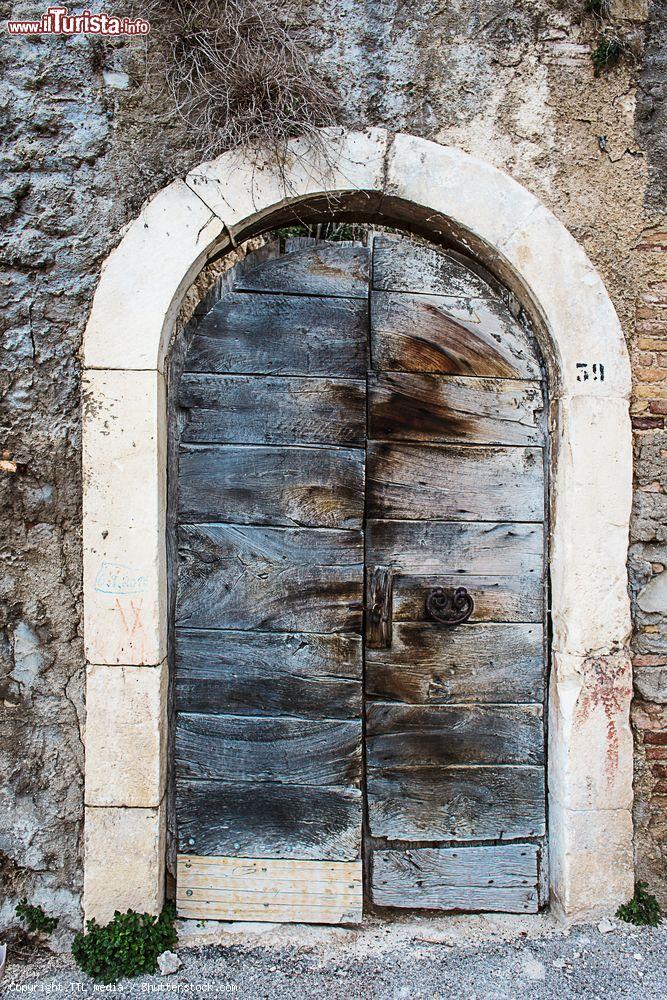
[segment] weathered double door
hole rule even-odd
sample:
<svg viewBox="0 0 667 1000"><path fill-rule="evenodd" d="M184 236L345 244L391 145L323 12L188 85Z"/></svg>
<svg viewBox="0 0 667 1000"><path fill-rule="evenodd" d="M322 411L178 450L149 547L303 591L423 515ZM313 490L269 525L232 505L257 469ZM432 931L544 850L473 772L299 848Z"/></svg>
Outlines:
<svg viewBox="0 0 667 1000"><path fill-rule="evenodd" d="M532 912L539 907L545 831L544 741L544 398L538 353L528 327L513 315L502 292L458 256L402 238L376 237L372 247L315 244L248 269L202 320L190 344L177 393L181 419L178 471L175 650L175 775L178 840L177 901L182 916L230 919L337 922L360 920L363 897L375 906Z"/></svg>

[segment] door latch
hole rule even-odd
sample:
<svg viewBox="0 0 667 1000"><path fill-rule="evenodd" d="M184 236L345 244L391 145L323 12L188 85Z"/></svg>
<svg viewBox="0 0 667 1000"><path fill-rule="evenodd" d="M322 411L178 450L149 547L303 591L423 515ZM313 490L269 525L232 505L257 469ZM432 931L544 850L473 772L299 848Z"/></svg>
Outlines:
<svg viewBox="0 0 667 1000"><path fill-rule="evenodd" d="M366 601L364 607L366 614L366 644L368 648L375 649L390 648L392 639L392 621L393 581L392 570L387 567L378 566L366 571Z"/></svg>

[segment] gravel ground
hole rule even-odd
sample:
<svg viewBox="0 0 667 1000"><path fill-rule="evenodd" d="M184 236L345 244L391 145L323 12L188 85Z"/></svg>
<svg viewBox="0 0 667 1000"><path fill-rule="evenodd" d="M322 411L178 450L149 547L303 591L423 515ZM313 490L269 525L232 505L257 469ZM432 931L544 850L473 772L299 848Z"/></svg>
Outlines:
<svg viewBox="0 0 667 1000"><path fill-rule="evenodd" d="M361 930L263 926L184 927L178 953L183 968L171 976L147 976L108 987L96 986L63 956L45 956L27 965L8 965L0 990L3 1000L29 996L117 997L148 996L271 998L317 998L321 1000L368 998L455 1000L592 997L667 998L667 926L651 929L620 924L579 927L566 930L547 918L451 917L447 919L408 919L389 924L373 920Z"/></svg>

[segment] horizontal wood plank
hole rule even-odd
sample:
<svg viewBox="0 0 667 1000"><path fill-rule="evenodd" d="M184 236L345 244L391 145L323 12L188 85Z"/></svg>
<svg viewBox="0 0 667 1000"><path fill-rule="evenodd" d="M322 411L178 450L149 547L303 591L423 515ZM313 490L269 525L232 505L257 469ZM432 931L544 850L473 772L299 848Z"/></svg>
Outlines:
<svg viewBox="0 0 667 1000"><path fill-rule="evenodd" d="M541 576L544 558L543 526L539 524L409 521L368 519L366 529L366 556L368 565L390 566L403 575L412 574L422 577L443 574L460 575L460 584L465 585L465 576Z"/></svg>
<svg viewBox="0 0 667 1000"><path fill-rule="evenodd" d="M364 445L366 420L365 383L358 380L314 377L201 374L184 374L179 384L179 405L187 411L181 438L182 443L297 444Z"/></svg>
<svg viewBox="0 0 667 1000"><path fill-rule="evenodd" d="M244 859L233 857L205 857L180 854L177 860L177 910L180 918L229 920L324 923L331 924L360 922L362 917L363 893L362 862L327 862L296 860Z"/></svg>
<svg viewBox="0 0 667 1000"><path fill-rule="evenodd" d="M544 613L544 583L536 573L523 576L466 576L462 582L459 575L407 576L395 575L394 582L393 616L395 622L402 621L416 622L429 620L425 604L426 593L435 587L456 588L463 582L475 605L469 622L542 622Z"/></svg>
<svg viewBox="0 0 667 1000"><path fill-rule="evenodd" d="M394 624L392 645L386 649L368 649L366 653L366 694L384 700L394 700L411 704L440 704L470 702L532 703L543 701L545 680L543 628L541 624L467 624L452 628L428 624Z"/></svg>
<svg viewBox="0 0 667 1000"><path fill-rule="evenodd" d="M266 294L252 295L234 292L224 296L203 319L196 331L186 357L185 371L258 374L328 375L365 378L367 366L367 329L368 303L361 299L329 298Z"/></svg>
<svg viewBox="0 0 667 1000"><path fill-rule="evenodd" d="M253 527L230 525L181 525L178 534L179 559L176 624L196 628L246 629L313 632L359 631L361 627L363 591L363 541L361 532L322 529Z"/></svg>
<svg viewBox="0 0 667 1000"><path fill-rule="evenodd" d="M211 855L226 855L238 857L293 858L345 861L357 860L360 856L362 804L361 794L358 790L263 783L238 783L218 781L186 781L176 780L176 802L180 851Z"/></svg>
<svg viewBox="0 0 667 1000"><path fill-rule="evenodd" d="M397 441L450 442L509 445L542 445L544 437L542 422L543 395L540 382L404 372L379 372L369 374L369 434L371 438Z"/></svg>
<svg viewBox="0 0 667 1000"><path fill-rule="evenodd" d="M186 521L214 521L245 524L295 525L319 527L361 528L364 512L364 453L358 449L310 447L210 445L182 445L179 458L179 519Z"/></svg>
<svg viewBox="0 0 667 1000"><path fill-rule="evenodd" d="M373 856L372 897L375 904L383 906L453 910L515 912L536 912L538 908L538 848L533 844L507 845L459 848L424 848L407 850L376 851Z"/></svg>
<svg viewBox="0 0 667 1000"><path fill-rule="evenodd" d="M544 519L544 484L543 453L541 448L409 444L369 442L367 453L367 515L372 518L486 521L540 521Z"/></svg>
<svg viewBox="0 0 667 1000"><path fill-rule="evenodd" d="M244 782L275 782L281 784L359 787L361 773L361 719L352 721L246 717L219 715L179 713L176 720L174 761L177 778L232 780Z"/></svg>
<svg viewBox="0 0 667 1000"><path fill-rule="evenodd" d="M402 841L457 841L538 837L545 833L545 775L543 767L471 767L456 768L422 767L372 769L368 775L367 794L370 832L373 837Z"/></svg>
<svg viewBox="0 0 667 1000"><path fill-rule="evenodd" d="M390 370L535 380L541 377L537 351L528 332L513 318L505 305L497 301L480 299L455 299L439 296L377 291L371 294L371 352L374 370Z"/></svg>
<svg viewBox="0 0 667 1000"><path fill-rule="evenodd" d="M175 633L175 708L180 711L217 713L223 711L243 715L286 715L352 719L361 717L362 648L360 636L312 635L299 633L231 632L176 628Z"/></svg>
<svg viewBox="0 0 667 1000"><path fill-rule="evenodd" d="M463 297L495 297L495 289L472 269L466 266L460 258L440 248L410 239L390 236L376 236L373 241L373 267L372 288L379 290L399 290L417 293L430 293Z"/></svg>
<svg viewBox="0 0 667 1000"><path fill-rule="evenodd" d="M374 768L394 767L505 764L541 765L544 761L544 735L541 705L498 705L416 706L376 702L366 702L366 745L369 782Z"/></svg>
<svg viewBox="0 0 667 1000"><path fill-rule="evenodd" d="M235 290L263 292L283 292L297 294L352 297L367 299L370 267L370 248L361 246L342 246L337 243L317 243L311 246L295 250L243 273L234 283Z"/></svg>

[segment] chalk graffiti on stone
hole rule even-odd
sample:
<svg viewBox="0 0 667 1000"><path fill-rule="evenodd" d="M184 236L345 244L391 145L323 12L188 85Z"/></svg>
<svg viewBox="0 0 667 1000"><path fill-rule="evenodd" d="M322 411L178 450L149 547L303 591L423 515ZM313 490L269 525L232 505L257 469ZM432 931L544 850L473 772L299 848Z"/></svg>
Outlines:
<svg viewBox="0 0 667 1000"><path fill-rule="evenodd" d="M115 563L103 562L95 578L94 588L96 592L117 595L135 594L145 591L147 584L146 576L138 572L130 566Z"/></svg>

